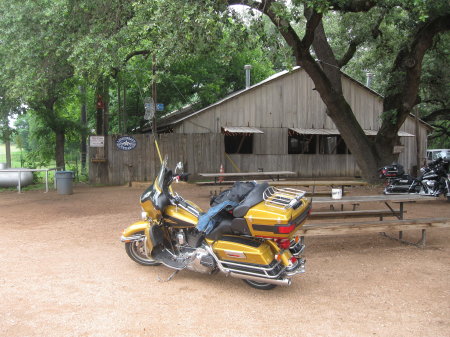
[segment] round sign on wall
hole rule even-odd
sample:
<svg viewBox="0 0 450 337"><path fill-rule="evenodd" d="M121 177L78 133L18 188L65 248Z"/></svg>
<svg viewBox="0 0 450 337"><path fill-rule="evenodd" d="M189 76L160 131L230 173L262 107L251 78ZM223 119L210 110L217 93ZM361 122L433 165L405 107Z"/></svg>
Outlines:
<svg viewBox="0 0 450 337"><path fill-rule="evenodd" d="M134 137L126 136L121 136L123 137L119 137L116 141L116 144L117 148L121 150L128 151L133 149L136 147L137 143L136 139L132 138Z"/></svg>

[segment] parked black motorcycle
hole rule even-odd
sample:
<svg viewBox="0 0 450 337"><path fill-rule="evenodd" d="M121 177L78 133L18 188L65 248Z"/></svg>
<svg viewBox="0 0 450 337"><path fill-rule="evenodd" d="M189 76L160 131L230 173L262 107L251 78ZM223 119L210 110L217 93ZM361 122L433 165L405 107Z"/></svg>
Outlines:
<svg viewBox="0 0 450 337"><path fill-rule="evenodd" d="M385 166L379 169L380 178L387 179L387 185L384 190L384 194L408 194L413 193L428 196L433 196L437 197L442 194L446 196L448 201L450 201L450 193L449 166L449 162L441 158L439 158L422 168L419 176L415 178L405 173L402 165L396 164Z"/></svg>

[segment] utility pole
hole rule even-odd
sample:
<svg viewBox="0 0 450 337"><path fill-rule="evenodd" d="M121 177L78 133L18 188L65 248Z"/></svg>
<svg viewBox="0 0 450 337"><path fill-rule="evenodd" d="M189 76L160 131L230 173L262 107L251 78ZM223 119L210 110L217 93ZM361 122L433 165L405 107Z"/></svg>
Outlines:
<svg viewBox="0 0 450 337"><path fill-rule="evenodd" d="M157 96L156 81L156 58L155 54L153 54L152 61L152 72L153 76L152 83L152 87L153 107L154 114L153 119L153 125L152 130L156 139L157 132L156 113Z"/></svg>

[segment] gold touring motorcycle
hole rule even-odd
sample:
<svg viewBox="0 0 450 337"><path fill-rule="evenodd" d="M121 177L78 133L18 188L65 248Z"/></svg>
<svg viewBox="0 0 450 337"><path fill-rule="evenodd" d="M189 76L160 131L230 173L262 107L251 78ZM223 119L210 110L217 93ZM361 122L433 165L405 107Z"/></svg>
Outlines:
<svg viewBox="0 0 450 337"><path fill-rule="evenodd" d="M173 174L167 167L166 157L154 182L140 197L143 220L133 224L124 230L121 239L130 258L141 265L152 266L162 264L175 270L174 274L178 271L185 269L207 274L221 272L228 276L239 278L254 288L266 290L272 289L279 285L287 286L291 284L291 279L294 275L305 272L305 261L302 255L305 247L302 240L294 234L303 224L311 209L311 202L304 196L306 192L292 189L278 189L271 187L266 183L240 182L245 188L243 192L228 190L219 195L220 202L205 213L196 205L173 192L171 186L172 182L177 179L186 180L187 174ZM199 229L200 224L208 224ZM180 163L175 170L182 168Z"/></svg>

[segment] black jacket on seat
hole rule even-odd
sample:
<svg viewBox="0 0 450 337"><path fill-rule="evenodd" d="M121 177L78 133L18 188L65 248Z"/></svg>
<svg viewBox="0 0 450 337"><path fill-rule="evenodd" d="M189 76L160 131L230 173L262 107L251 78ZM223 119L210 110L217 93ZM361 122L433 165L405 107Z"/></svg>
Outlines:
<svg viewBox="0 0 450 337"><path fill-rule="evenodd" d="M245 216L249 209L255 205L263 201L263 194L265 190L270 186L267 182L263 182L265 183L257 184L250 192L240 204L234 208L233 212L233 216L237 218L241 218Z"/></svg>

